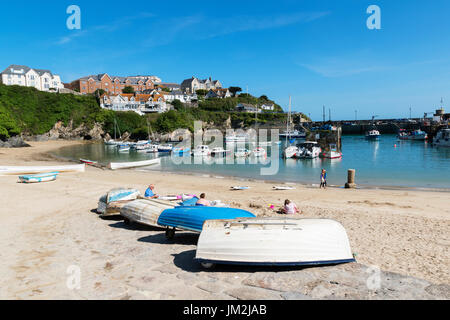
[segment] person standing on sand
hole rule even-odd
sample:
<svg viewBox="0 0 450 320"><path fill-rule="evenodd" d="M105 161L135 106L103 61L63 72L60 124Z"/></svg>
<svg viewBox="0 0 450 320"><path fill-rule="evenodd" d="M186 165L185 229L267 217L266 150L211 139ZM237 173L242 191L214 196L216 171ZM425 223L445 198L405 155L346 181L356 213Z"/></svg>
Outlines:
<svg viewBox="0 0 450 320"><path fill-rule="evenodd" d="M158 195L155 195L154 190L155 190L155 186L153 184L149 186L145 193L145 198L151 199L155 199L159 197Z"/></svg>
<svg viewBox="0 0 450 320"><path fill-rule="evenodd" d="M203 206L210 207L211 205L209 201L207 200L206 199L206 195L207 194L203 193L200 195L200 199L197 201L196 206Z"/></svg>
<svg viewBox="0 0 450 320"><path fill-rule="evenodd" d="M327 180L327 173L325 169L322 169L321 178L320 188L322 188L322 186L325 190L326 189L327 183L326 178Z"/></svg>

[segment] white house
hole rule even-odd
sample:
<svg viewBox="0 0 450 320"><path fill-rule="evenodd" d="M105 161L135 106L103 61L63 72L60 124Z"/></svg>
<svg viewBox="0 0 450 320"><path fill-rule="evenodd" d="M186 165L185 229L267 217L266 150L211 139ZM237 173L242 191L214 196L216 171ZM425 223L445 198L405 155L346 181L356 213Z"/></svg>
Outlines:
<svg viewBox="0 0 450 320"><path fill-rule="evenodd" d="M217 89L222 88L222 83L218 80L212 80L212 78L202 80L194 77L192 77L192 78L184 80L181 85L181 90L188 93L196 93L197 90L204 90Z"/></svg>
<svg viewBox="0 0 450 320"><path fill-rule="evenodd" d="M274 104L264 104L261 106L260 107L261 110L270 111L274 111L275 109L275 108Z"/></svg>
<svg viewBox="0 0 450 320"><path fill-rule="evenodd" d="M233 96L229 90L230 89L223 89L219 88L221 89L212 89L207 93L205 97L208 99L211 98L228 98Z"/></svg>
<svg viewBox="0 0 450 320"><path fill-rule="evenodd" d="M181 91L177 90L176 90L169 93L161 92L161 94L163 94L166 101L169 102L169 103L175 101L173 100L178 100L183 103L190 103L193 101L198 100L198 98L196 94L187 94Z"/></svg>
<svg viewBox="0 0 450 320"><path fill-rule="evenodd" d="M110 95L104 94L100 99L100 106L103 108L115 111L133 111L141 115L148 113L162 113L168 111L165 99L162 95L136 94L128 94Z"/></svg>
<svg viewBox="0 0 450 320"><path fill-rule="evenodd" d="M16 85L29 87L33 87L41 91L59 91L59 89L63 89L64 87L59 76L54 74L50 70L34 69L30 68L26 66L16 65L11 65L1 73L1 83L8 85Z"/></svg>

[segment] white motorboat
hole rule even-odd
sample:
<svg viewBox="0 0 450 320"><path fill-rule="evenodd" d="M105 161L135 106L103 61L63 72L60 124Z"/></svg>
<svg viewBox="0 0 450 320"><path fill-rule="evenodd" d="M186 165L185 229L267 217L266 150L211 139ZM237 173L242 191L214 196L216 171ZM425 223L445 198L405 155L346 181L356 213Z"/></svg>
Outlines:
<svg viewBox="0 0 450 320"><path fill-rule="evenodd" d="M108 146L116 146L123 143L123 141L117 141L113 139L107 141L105 140L104 144Z"/></svg>
<svg viewBox="0 0 450 320"><path fill-rule="evenodd" d="M131 202L125 205L120 211L120 215L124 218L124 223L129 224L133 222L153 227L159 227L158 222L159 217L163 211L168 209L172 209L176 206L172 203L167 201L154 199L139 199Z"/></svg>
<svg viewBox="0 0 450 320"><path fill-rule="evenodd" d="M339 151L338 150L336 145L335 144L331 144L327 150L323 151L320 155L321 158L330 159L338 159L342 158L342 153Z"/></svg>
<svg viewBox="0 0 450 320"><path fill-rule="evenodd" d="M171 144L163 144L158 146L158 152L165 153L163 152L168 152L168 153L172 152L173 148L173 145Z"/></svg>
<svg viewBox="0 0 450 320"><path fill-rule="evenodd" d="M258 147L253 150L252 151L251 155L255 157L266 157L267 154L265 149L261 147Z"/></svg>
<svg viewBox="0 0 450 320"><path fill-rule="evenodd" d="M230 150L225 150L225 149L220 147L216 147L211 150L211 156L216 157L223 157L227 156L228 153L229 155Z"/></svg>
<svg viewBox="0 0 450 320"><path fill-rule="evenodd" d="M288 159L292 158L299 152L299 148L295 146L288 146L283 152L283 154L284 158Z"/></svg>
<svg viewBox="0 0 450 320"><path fill-rule="evenodd" d="M319 146L317 142L309 141L303 143L298 146L299 151L295 154L295 157L301 159L313 159L318 158L321 152L321 148Z"/></svg>
<svg viewBox="0 0 450 320"><path fill-rule="evenodd" d="M372 130L370 130L365 133L365 138L368 140L379 140L381 135L379 131L374 129Z"/></svg>
<svg viewBox="0 0 450 320"><path fill-rule="evenodd" d="M433 145L439 147L450 147L450 128L444 128L440 130L439 130L433 140Z"/></svg>
<svg viewBox="0 0 450 320"><path fill-rule="evenodd" d="M222 220L209 220L205 222L197 246L196 259L205 267L211 267L215 264L281 265L313 265L347 263L355 261L350 246L346 231L341 224L333 220L321 219L275 218L244 218L246 219Z"/></svg>
<svg viewBox="0 0 450 320"><path fill-rule="evenodd" d="M61 173L68 172L85 172L85 164L81 164L79 165L53 166L0 166L0 176L5 175L20 175L35 174L48 173L57 172Z"/></svg>
<svg viewBox="0 0 450 320"><path fill-rule="evenodd" d="M209 156L211 155L211 151L209 147L210 146L204 145L199 145L193 150L192 155L192 156L196 157L205 156Z"/></svg>
<svg viewBox="0 0 450 320"><path fill-rule="evenodd" d="M248 149L242 148L238 148L235 153L235 157L238 158L244 158L248 157L251 153Z"/></svg>
<svg viewBox="0 0 450 320"><path fill-rule="evenodd" d="M128 152L129 152L131 148L130 144L124 143L126 144L123 144L117 145L118 151L123 153Z"/></svg>
<svg viewBox="0 0 450 320"><path fill-rule="evenodd" d="M142 161L131 162L115 163L109 163L108 168L112 170L125 169L131 168L144 167L154 165L159 165L161 162L161 158L160 158L155 159Z"/></svg>
<svg viewBox="0 0 450 320"><path fill-rule="evenodd" d="M160 152L158 150L158 145L155 145L153 144L149 146L146 151L148 153L156 153Z"/></svg>

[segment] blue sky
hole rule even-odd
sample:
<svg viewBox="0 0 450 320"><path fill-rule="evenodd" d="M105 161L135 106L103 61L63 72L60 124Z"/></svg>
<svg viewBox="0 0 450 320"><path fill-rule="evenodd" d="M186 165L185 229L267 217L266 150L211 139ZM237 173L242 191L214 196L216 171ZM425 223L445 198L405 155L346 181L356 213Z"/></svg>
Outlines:
<svg viewBox="0 0 450 320"><path fill-rule="evenodd" d="M332 119L354 119L356 109L360 119L369 119L373 115L388 118L408 117L411 106L413 116L420 117L439 106L441 97L446 101L450 99L450 22L450 0L421 1L415 0L380 1L344 0L228 1L224 2L204 1L90 1L78 0L68 1L55 0L38 2L8 2L7 9L0 12L1 70L12 64L23 64L38 68L47 68L60 75L65 83L89 74L105 73L122 76L140 74L157 75L167 82L179 82L192 76L204 78L211 76L222 81L225 86L239 86L257 96L264 94L275 100L286 109L291 95L294 110L304 112L319 121L322 117L322 105L331 110ZM381 9L382 30L369 30L366 26L367 6L377 4ZM81 7L82 30L68 30L66 9L71 3Z"/></svg>

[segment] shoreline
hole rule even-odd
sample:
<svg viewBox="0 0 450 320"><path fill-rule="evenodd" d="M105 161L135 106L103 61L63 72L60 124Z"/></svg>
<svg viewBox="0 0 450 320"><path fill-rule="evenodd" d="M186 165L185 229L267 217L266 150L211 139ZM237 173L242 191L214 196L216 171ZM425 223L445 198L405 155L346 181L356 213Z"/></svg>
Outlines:
<svg viewBox="0 0 450 320"><path fill-rule="evenodd" d="M363 184L357 184L356 190L380 190L403 191L417 191L450 193L450 188L411 186L380 185ZM266 180L262 178L246 178L230 175L220 175L227 179L246 182L259 181L265 183L294 185L309 188L318 188L320 183L314 183L302 181L269 180ZM219 175L215 175L212 173L203 173L190 171L184 172L169 170L164 170L152 169L149 167L148 169L138 168L124 169L127 170L132 170L146 172L151 171L158 172L156 171L177 175L177 174L189 176L209 176L210 178L214 178ZM55 151L66 146L62 146L46 152L49 158L61 161L79 163L79 159L60 156L54 154ZM345 188L345 183L341 185L328 185L329 188L339 188L337 189ZM93 166L94 167L106 169L107 165L102 164L98 164ZM80 145L87 144L95 144L95 142L79 142Z"/></svg>
<svg viewBox="0 0 450 320"><path fill-rule="evenodd" d="M150 183L155 184L159 195L206 192L209 200L220 200L230 206L249 211L260 217L277 216L269 205L281 206L285 199L291 199L302 211L301 218L330 219L340 222L347 231L353 253L357 253L357 265L377 266L382 270L420 279L438 285L450 285L450 276L448 272L450 216L447 193L434 191L330 188L326 190L300 185L290 191L273 191L271 183L258 180L245 181L252 189L241 191L233 191L229 189L237 180L218 175L213 179L201 175L195 176L157 171L123 170L113 171L87 166L85 173L61 174L55 182L30 185L18 184L15 176L0 177L0 191L4 196L4 209L0 211L0 218L6 227L0 235L0 245L4 262L0 267L0 271L4 276L0 281L0 297L19 298L32 297L67 298L66 278L67 266L80 265L92 291L82 297L119 297L128 287L128 276L137 274L156 279L163 277L166 284L148 280L151 285L145 290L153 292L150 298L158 299L170 296L172 292L181 292L180 287L186 284L179 279L200 278L202 285L209 282L206 277L214 276L221 278L239 276L241 280L246 277L246 268L212 272L197 271L192 258L198 236L191 233L181 233L177 241L168 244L160 230L127 227L118 219L102 220L93 212L100 197L113 188L122 187L136 188L142 192ZM44 155L53 150L76 142L60 142L33 143L31 148L0 151L0 163L7 165L55 165L62 162ZM290 273L270 269L267 274L283 277ZM192 298L212 298L195 289ZM53 287L44 285L54 282L54 278L61 282ZM70 294L69 298L76 299L82 296ZM301 269L294 274L305 274ZM170 286L170 290L164 291L164 286ZM331 267L330 272L341 269ZM342 267L352 270L352 265ZM43 292L32 292L34 288Z"/></svg>

